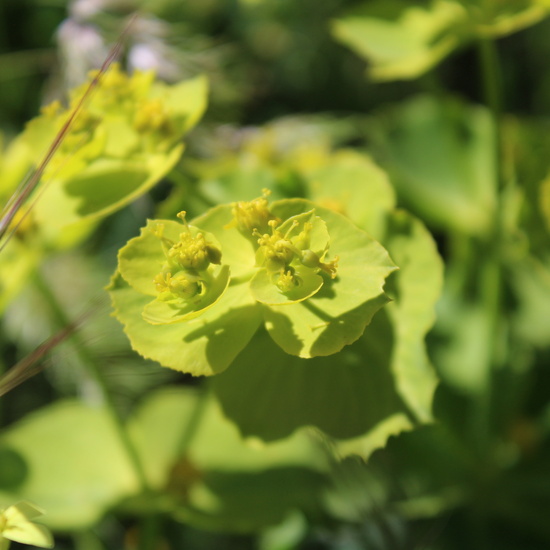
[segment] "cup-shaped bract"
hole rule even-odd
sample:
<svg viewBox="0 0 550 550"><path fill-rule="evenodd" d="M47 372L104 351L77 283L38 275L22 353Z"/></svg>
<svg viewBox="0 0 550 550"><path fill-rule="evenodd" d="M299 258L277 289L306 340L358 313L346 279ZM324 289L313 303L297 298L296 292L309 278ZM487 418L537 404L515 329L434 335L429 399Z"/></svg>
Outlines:
<svg viewBox="0 0 550 550"><path fill-rule="evenodd" d="M119 270L122 277L134 289L153 298L143 309L143 318L150 324L169 324L181 322L196 317L215 304L221 297L229 284L229 267L221 264L222 257L220 249L213 236L185 223L182 225L169 219L161 221L150 221L142 231L140 236L130 240L119 252Z"/></svg>

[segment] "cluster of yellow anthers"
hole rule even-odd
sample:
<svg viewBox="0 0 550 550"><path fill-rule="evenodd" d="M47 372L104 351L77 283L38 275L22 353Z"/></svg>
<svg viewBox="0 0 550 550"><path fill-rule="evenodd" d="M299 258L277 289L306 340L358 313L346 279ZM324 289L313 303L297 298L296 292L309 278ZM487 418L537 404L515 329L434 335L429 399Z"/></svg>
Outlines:
<svg viewBox="0 0 550 550"><path fill-rule="evenodd" d="M241 232L254 238L257 246L256 257L256 266L265 268L281 292L288 292L301 284L301 279L296 273L296 269L300 264L315 271L323 270L332 278L336 278L338 257L325 264L318 255L310 249L313 224L309 222L305 222L300 232L292 236L300 224L296 219L284 233L277 229L284 223L269 211L267 199L270 191L264 190L262 197L246 202L238 202L233 206L234 221L232 225L236 225Z"/></svg>
<svg viewBox="0 0 550 550"><path fill-rule="evenodd" d="M176 129L174 123L166 109L163 103L159 98L146 101L142 101L137 107L133 122L133 126L136 131L141 133L154 132L168 136L176 133Z"/></svg>
<svg viewBox="0 0 550 550"><path fill-rule="evenodd" d="M280 220L271 214L268 207L267 197L271 192L264 188L262 197L257 198L251 201L236 202L233 206L233 222L229 224L228 228L236 226L244 235L251 235L253 231L263 231L267 230L269 222L275 220L280 223Z"/></svg>
<svg viewBox="0 0 550 550"><path fill-rule="evenodd" d="M301 264L307 268L324 271L332 278L336 278L338 257L325 264L318 255L310 249L310 235L314 225L309 222L304 223L301 231L292 238L291 233L300 225L296 219L284 233L276 228L281 224L276 220L271 220L267 223L271 229L271 234L266 233L262 234L255 229L252 234L257 238L258 249L256 253L256 259L257 265L264 267L272 276L276 276L275 283L282 292L287 292L301 283L300 277L296 275L296 267Z"/></svg>
<svg viewBox="0 0 550 550"><path fill-rule="evenodd" d="M98 70L92 70L87 74L91 80L101 75L101 92L99 100L106 106L120 106L133 100L141 95L143 83L143 78L146 73L137 71L131 76L122 70L120 64L116 62L111 64L108 71L100 75Z"/></svg>
<svg viewBox="0 0 550 550"><path fill-rule="evenodd" d="M177 298L188 300L206 293L206 285L210 277L207 271L210 264L221 264L221 250L215 245L207 241L203 233L199 232L193 236L185 219L186 212L180 212L178 216L184 224L184 230L179 236L179 241L175 242L165 237L163 224L158 224L153 233L161 240L166 260L160 273L156 275L153 282L159 294L158 299L168 301Z"/></svg>

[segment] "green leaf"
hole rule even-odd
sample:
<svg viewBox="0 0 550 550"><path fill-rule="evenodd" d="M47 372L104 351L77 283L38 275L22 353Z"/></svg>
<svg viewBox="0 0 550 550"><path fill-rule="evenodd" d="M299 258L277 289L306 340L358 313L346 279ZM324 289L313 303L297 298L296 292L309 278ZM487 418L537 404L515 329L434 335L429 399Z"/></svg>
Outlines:
<svg viewBox="0 0 550 550"><path fill-rule="evenodd" d="M214 388L227 415L236 422L244 436L259 436L268 440L280 438L306 426L313 426L338 439L337 449L343 454L359 454L366 458L374 450L384 445L389 436L412 428L412 417L417 422L431 422L431 406L437 379L427 356L425 338L434 321L434 307L441 291L443 266L432 237L419 220L401 210L389 215L386 225L384 243L401 268L389 277L387 286L394 299L375 316L358 341L344 349L336 356L304 360L288 357L270 343L261 331L239 356L231 368L213 380ZM327 194L327 203L332 198Z"/></svg>
<svg viewBox="0 0 550 550"><path fill-rule="evenodd" d="M522 30L536 24L548 16L550 9L550 3L546 0L505 0L497 2L489 2L484 5L481 11L474 0L474 9L470 10L470 14L473 18L474 30L475 34L480 37L498 37L505 36ZM472 3L472 0L461 0L465 3Z"/></svg>
<svg viewBox="0 0 550 550"><path fill-rule="evenodd" d="M350 158L335 156L335 164L329 163L326 169L332 176L329 181L336 182L339 175L347 184L323 188L317 185L317 176L307 183L315 197L322 195L324 204L333 204L340 211L349 212L354 222L372 227L372 218L377 217L377 233L400 269L389 277L387 287L393 301L384 308L389 316L394 334L391 367L394 373L397 389L417 420L422 422L431 420L431 405L436 382L435 374L428 358L424 340L435 319L434 307L441 293L443 281L443 265L432 237L420 221L403 211L390 211L393 204L393 194L388 191L387 180L384 173L369 161L356 154ZM369 220L355 204L369 197L376 205ZM357 189L356 201L346 195ZM369 177L372 172L376 175L378 170L378 178ZM355 179L350 178L352 174L356 175ZM342 177L347 173L349 178Z"/></svg>
<svg viewBox="0 0 550 550"><path fill-rule="evenodd" d="M199 120L206 107L207 84L205 78L200 77L171 86L153 81L153 74L136 72L129 78L114 65L103 76L100 86L85 104L45 172L41 199L33 208L33 216L51 242L63 239L64 230L83 219L96 220L121 208L147 191L173 168L183 153L182 137ZM83 88L73 91L73 102L67 111L51 106L45 108L42 115L30 123L27 129L17 140L33 152L45 150L84 92Z"/></svg>
<svg viewBox="0 0 550 550"><path fill-rule="evenodd" d="M332 155L323 166L307 171L306 175L308 192L308 198L317 204L344 214L360 227L379 240L383 237L385 229L385 215L394 208L396 199L394 190L389 181L388 175L368 157L364 155L351 150L339 150Z"/></svg>
<svg viewBox="0 0 550 550"><path fill-rule="evenodd" d="M388 285L395 294L394 300L385 308L392 324L395 336L391 362L391 367L394 374L398 391L411 412L419 422L427 422L432 420L432 400L437 383L437 379L427 354L425 338L435 321L435 305L441 294L443 283L443 263L432 237L421 222L406 212L397 210L388 218L387 236L384 243L400 268L391 278Z"/></svg>
<svg viewBox="0 0 550 550"><path fill-rule="evenodd" d="M16 493L0 493L1 502L12 502L23 499L39 503L48 512L43 522L52 528L71 529L83 529L95 524L107 508L123 497L138 491L138 483L124 449L121 445L108 414L104 409L88 407L74 401L63 401L32 414L3 432L0 442L17 452L25 461L31 473L23 485L18 488Z"/></svg>
<svg viewBox="0 0 550 550"><path fill-rule="evenodd" d="M481 235L489 231L495 206L494 135L490 114L483 107L467 107L456 101L436 101L427 97L418 97L371 123L372 135L386 161L386 165L400 197L409 208L428 222L444 228L471 235Z"/></svg>
<svg viewBox="0 0 550 550"><path fill-rule="evenodd" d="M49 232L59 231L83 218L97 218L105 216L121 208L146 192L174 167L183 152L183 145L177 145L164 155L150 154L147 159L143 158L131 160L102 158L90 163L78 174L65 181L57 180L50 181L41 198L34 208L36 222L44 225ZM56 215L52 216L53 211Z"/></svg>
<svg viewBox="0 0 550 550"><path fill-rule="evenodd" d="M413 79L423 74L436 65L459 45L461 41L462 28L468 21L468 13L459 2L440 0L427 4L423 2L391 2L385 1L366 4L360 15L343 17L333 22L332 31L335 38L348 46L371 63L369 70L370 76L375 80Z"/></svg>
<svg viewBox="0 0 550 550"><path fill-rule="evenodd" d="M148 394L128 421L128 430L137 449L150 486L156 490L165 489L170 479L170 471L181 457L182 451L181 446L182 442L187 440L186 435L192 433L196 427L193 423L197 421L197 415L201 410L200 396L195 389L188 387L162 387Z"/></svg>
<svg viewBox="0 0 550 550"><path fill-rule="evenodd" d="M146 470L154 476L156 486L166 485L167 492L177 501L172 513L177 519L200 528L242 532L255 530L278 523L291 510L297 508L311 510L317 508L324 475L328 468L327 457L314 440L303 433L283 441L267 444L244 440L233 424L224 417L216 400L209 397L200 397L192 390L182 387L163 389L149 396L132 421L132 432L140 450ZM176 467L181 461L187 465L180 478ZM185 449L179 448L182 441L189 442ZM166 479L170 467L175 465L171 475Z"/></svg>
<svg viewBox="0 0 550 550"><path fill-rule="evenodd" d="M255 436L270 441L286 437L303 427L312 426L339 440L350 440L374 432L378 426L384 425L388 428L385 437L376 436L377 442L383 445L387 437L396 431L388 421L398 415L405 420L399 426L399 430L412 427L407 418L407 408L398 394L390 363L394 336L387 316L382 309L373 319L364 336L335 356L304 359L288 356L270 340L264 331L260 331L228 370L211 381L226 415L235 422L245 437Z"/></svg>
<svg viewBox="0 0 550 550"><path fill-rule="evenodd" d="M182 224L172 220L148 220L146 227L142 228L139 236L129 240L126 245L118 251L118 268L121 275L130 286L141 293L155 298L157 294L153 280L160 271L166 259L160 238L154 234L156 228L163 225L163 236L175 242L179 241L179 236L183 229Z"/></svg>
<svg viewBox="0 0 550 550"><path fill-rule="evenodd" d="M6 523L0 533L0 538L4 538L24 544L46 548L52 548L54 544L52 536L48 529L44 526L28 521L43 514L44 512L27 502L19 502L3 511L2 515Z"/></svg>
<svg viewBox="0 0 550 550"><path fill-rule="evenodd" d="M369 62L369 75L375 80L382 81L417 78L438 64L458 47L475 39L504 36L538 23L548 15L549 7L546 1L507 0L496 2L441 0L422 1L416 0L379 0L366 3L353 13L333 21L332 30L333 36Z"/></svg>
<svg viewBox="0 0 550 550"><path fill-rule="evenodd" d="M207 108L208 98L208 79L203 76L199 76L192 79L186 80L169 87L159 82L154 83L151 93L151 98L159 98L168 111L172 113L178 124L182 132L187 132L195 126L201 118Z"/></svg>

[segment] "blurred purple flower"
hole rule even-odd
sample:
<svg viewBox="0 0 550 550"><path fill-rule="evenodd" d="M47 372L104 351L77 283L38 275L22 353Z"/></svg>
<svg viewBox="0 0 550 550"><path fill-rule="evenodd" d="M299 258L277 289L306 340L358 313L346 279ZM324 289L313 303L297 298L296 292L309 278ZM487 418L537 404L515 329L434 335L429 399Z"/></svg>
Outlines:
<svg viewBox="0 0 550 550"><path fill-rule="evenodd" d="M59 27L57 31L57 38L60 54L62 59L65 84L68 88L75 87L85 81L88 73L91 69L99 67L107 56L109 49L98 29L93 25L79 22L75 19L67 18Z"/></svg>

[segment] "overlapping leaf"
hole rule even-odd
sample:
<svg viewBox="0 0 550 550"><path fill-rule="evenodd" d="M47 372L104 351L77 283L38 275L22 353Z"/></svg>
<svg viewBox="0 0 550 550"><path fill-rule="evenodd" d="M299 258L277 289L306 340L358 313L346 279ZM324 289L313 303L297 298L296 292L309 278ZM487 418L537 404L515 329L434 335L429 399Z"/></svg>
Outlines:
<svg viewBox="0 0 550 550"><path fill-rule="evenodd" d="M141 460L151 489L161 493L163 511L173 513L177 518L200 527L236 530L255 530L278 522L294 507L314 509L328 466L326 457L315 442L306 435L298 435L281 442L260 446L245 442L231 423L224 418L214 400L201 398L194 391L183 388L169 388L150 395L129 422L128 428ZM4 489L0 492L0 500L5 505L25 499L41 503L47 512L43 519L49 527L62 530L79 530L94 525L103 514L122 500L139 496L140 487L109 416L104 409L69 400L44 408L1 434L0 443L27 466L21 481L9 492ZM150 496L146 504L150 512L155 511L158 501ZM257 506L258 498L270 500L265 506ZM189 464L186 470L177 469L181 460ZM198 423L200 430L191 438Z"/></svg>
<svg viewBox="0 0 550 550"><path fill-rule="evenodd" d="M498 2L482 2L451 0L412 1L400 0L381 0L367 3L333 22L333 33L336 38L370 62L369 73L372 78L380 81L417 78L434 67L458 47L477 38L497 37L507 35L539 22L549 14L548 2L540 1L509 0Z"/></svg>
<svg viewBox="0 0 550 550"><path fill-rule="evenodd" d="M418 97L376 121L372 121L371 131L375 143L386 160L386 165L400 196L407 206L425 220L446 228L455 229L464 234L482 235L489 230L493 210L495 206L494 139L492 123L488 111L480 107L467 107L456 101L439 102L427 97Z"/></svg>
<svg viewBox="0 0 550 550"><path fill-rule="evenodd" d="M359 453L366 457L375 449L383 445L389 436L411 428L415 421L425 422L431 420L431 406L436 378L427 356L424 338L434 321L434 306L441 290L442 278L442 263L432 238L422 224L406 212L394 210L394 195L383 172L366 157L346 152L334 156L325 166L317 167L305 175L312 198L351 216L356 221L374 229L400 268L388 278L388 292L394 299L375 315L360 339L334 356L303 359L289 357L272 345L263 331L259 332L229 370L212 381L225 413L236 422L243 434L269 440L284 437L305 426L315 426L338 440L339 453ZM279 322L287 340L284 345L301 345L295 334L300 334L281 314ZM301 316L313 324L317 312L302 306ZM265 319L276 317L273 308L264 312ZM356 322L353 310L348 314L351 326ZM347 331L345 314L340 320ZM283 308L297 308L298 304Z"/></svg>

